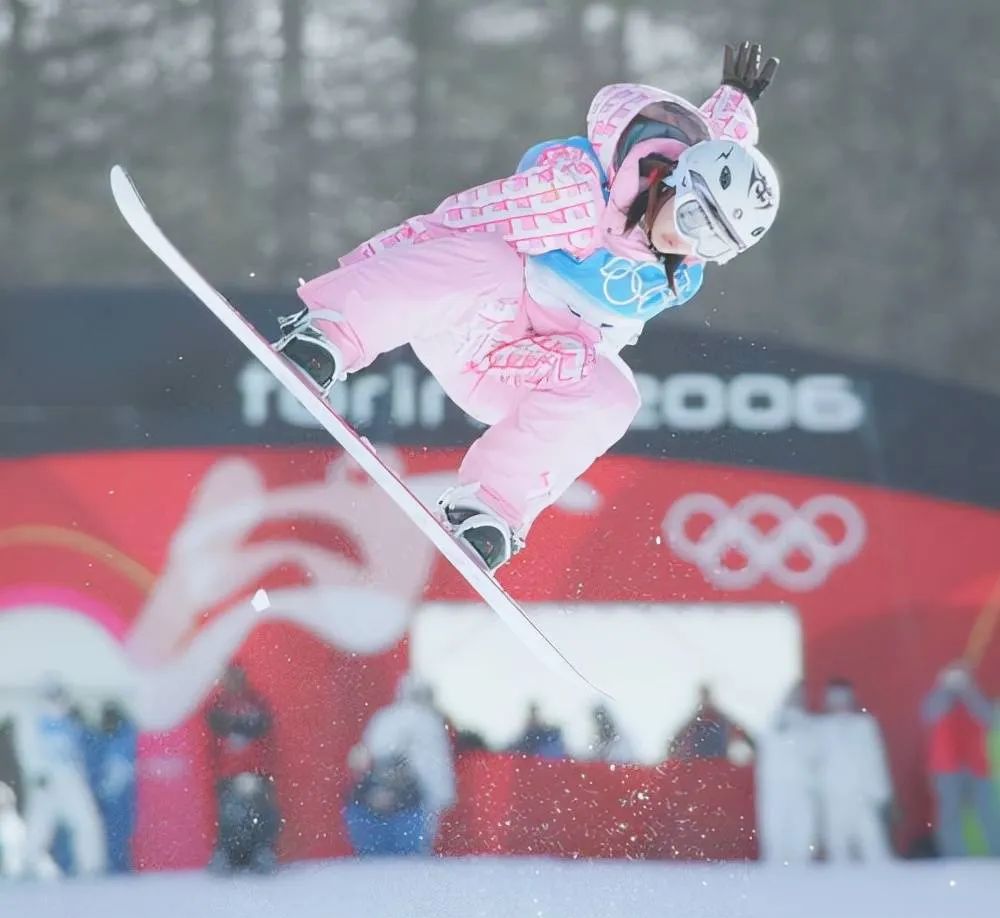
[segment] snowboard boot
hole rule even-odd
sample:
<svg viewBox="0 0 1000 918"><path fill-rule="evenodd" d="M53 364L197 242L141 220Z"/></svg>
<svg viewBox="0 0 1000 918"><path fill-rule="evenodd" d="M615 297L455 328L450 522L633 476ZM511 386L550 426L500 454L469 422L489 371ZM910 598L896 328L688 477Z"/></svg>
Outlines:
<svg viewBox="0 0 1000 918"><path fill-rule="evenodd" d="M454 537L472 550L490 573L495 571L523 547L523 543L512 531L510 526L484 503L475 496L476 487L451 488L442 495L438 502L445 522Z"/></svg>
<svg viewBox="0 0 1000 918"><path fill-rule="evenodd" d="M335 382L346 377L342 370L343 358L339 348L325 337L311 322L308 308L304 307L299 312L278 318L281 337L271 346L305 372L315 384L323 397L327 396Z"/></svg>

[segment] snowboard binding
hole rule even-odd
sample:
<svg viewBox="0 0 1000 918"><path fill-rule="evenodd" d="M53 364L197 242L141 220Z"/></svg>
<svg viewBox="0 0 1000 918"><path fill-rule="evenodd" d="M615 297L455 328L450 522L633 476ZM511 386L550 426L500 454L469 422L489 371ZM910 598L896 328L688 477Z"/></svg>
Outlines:
<svg viewBox="0 0 1000 918"><path fill-rule="evenodd" d="M296 313L278 318L281 337L271 346L302 370L315 384L323 397L327 396L335 382L345 377L342 369L344 361L340 349L330 341L312 324L307 306Z"/></svg>
<svg viewBox="0 0 1000 918"><path fill-rule="evenodd" d="M477 485L447 490L437 501L443 520L454 537L470 549L491 574L525 546L522 540L513 533L510 526L484 503L475 496Z"/></svg>

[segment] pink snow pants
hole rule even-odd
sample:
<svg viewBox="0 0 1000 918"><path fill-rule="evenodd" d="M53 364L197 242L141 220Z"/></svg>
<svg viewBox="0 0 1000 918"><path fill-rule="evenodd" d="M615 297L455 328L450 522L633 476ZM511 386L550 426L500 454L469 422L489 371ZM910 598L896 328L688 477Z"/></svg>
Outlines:
<svg viewBox="0 0 1000 918"><path fill-rule="evenodd" d="M344 352L347 373L362 369L383 353L408 343L450 398L464 411L490 427L469 448L459 470L459 485L477 485L476 495L505 519L522 538L541 511L554 502L594 461L623 436L639 408L639 395L631 372L619 358L599 354L589 375L549 390L515 387L493 375L469 369L468 353L488 329L513 339L529 334L575 333L596 344L601 333L568 310L544 308L525 293L524 258L498 236L487 232L448 235L414 245L402 245L346 265L305 283L297 292L309 308L314 324ZM497 324L497 309L512 320Z"/></svg>

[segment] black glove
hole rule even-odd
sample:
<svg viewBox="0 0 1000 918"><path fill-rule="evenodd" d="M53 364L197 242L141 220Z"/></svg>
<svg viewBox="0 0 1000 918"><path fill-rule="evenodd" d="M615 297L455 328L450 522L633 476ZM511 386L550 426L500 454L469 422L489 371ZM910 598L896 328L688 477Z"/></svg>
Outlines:
<svg viewBox="0 0 1000 918"><path fill-rule="evenodd" d="M738 48L725 44L723 75L722 84L734 86L743 92L754 103L771 82L779 64L779 59L772 57L767 60L761 69L762 48L760 44L743 41Z"/></svg>

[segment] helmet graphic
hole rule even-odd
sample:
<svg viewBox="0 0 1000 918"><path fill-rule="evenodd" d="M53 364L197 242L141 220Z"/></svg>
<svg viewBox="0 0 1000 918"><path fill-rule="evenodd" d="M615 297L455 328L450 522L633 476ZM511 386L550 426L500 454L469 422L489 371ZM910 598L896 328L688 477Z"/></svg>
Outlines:
<svg viewBox="0 0 1000 918"><path fill-rule="evenodd" d="M710 140L697 143L683 151L673 172L664 179L664 184L675 189L674 219L678 233L692 244L694 254L707 261L723 264L758 242L774 222L779 204L779 183L776 171L764 155L755 148L747 148L728 140Z"/></svg>

